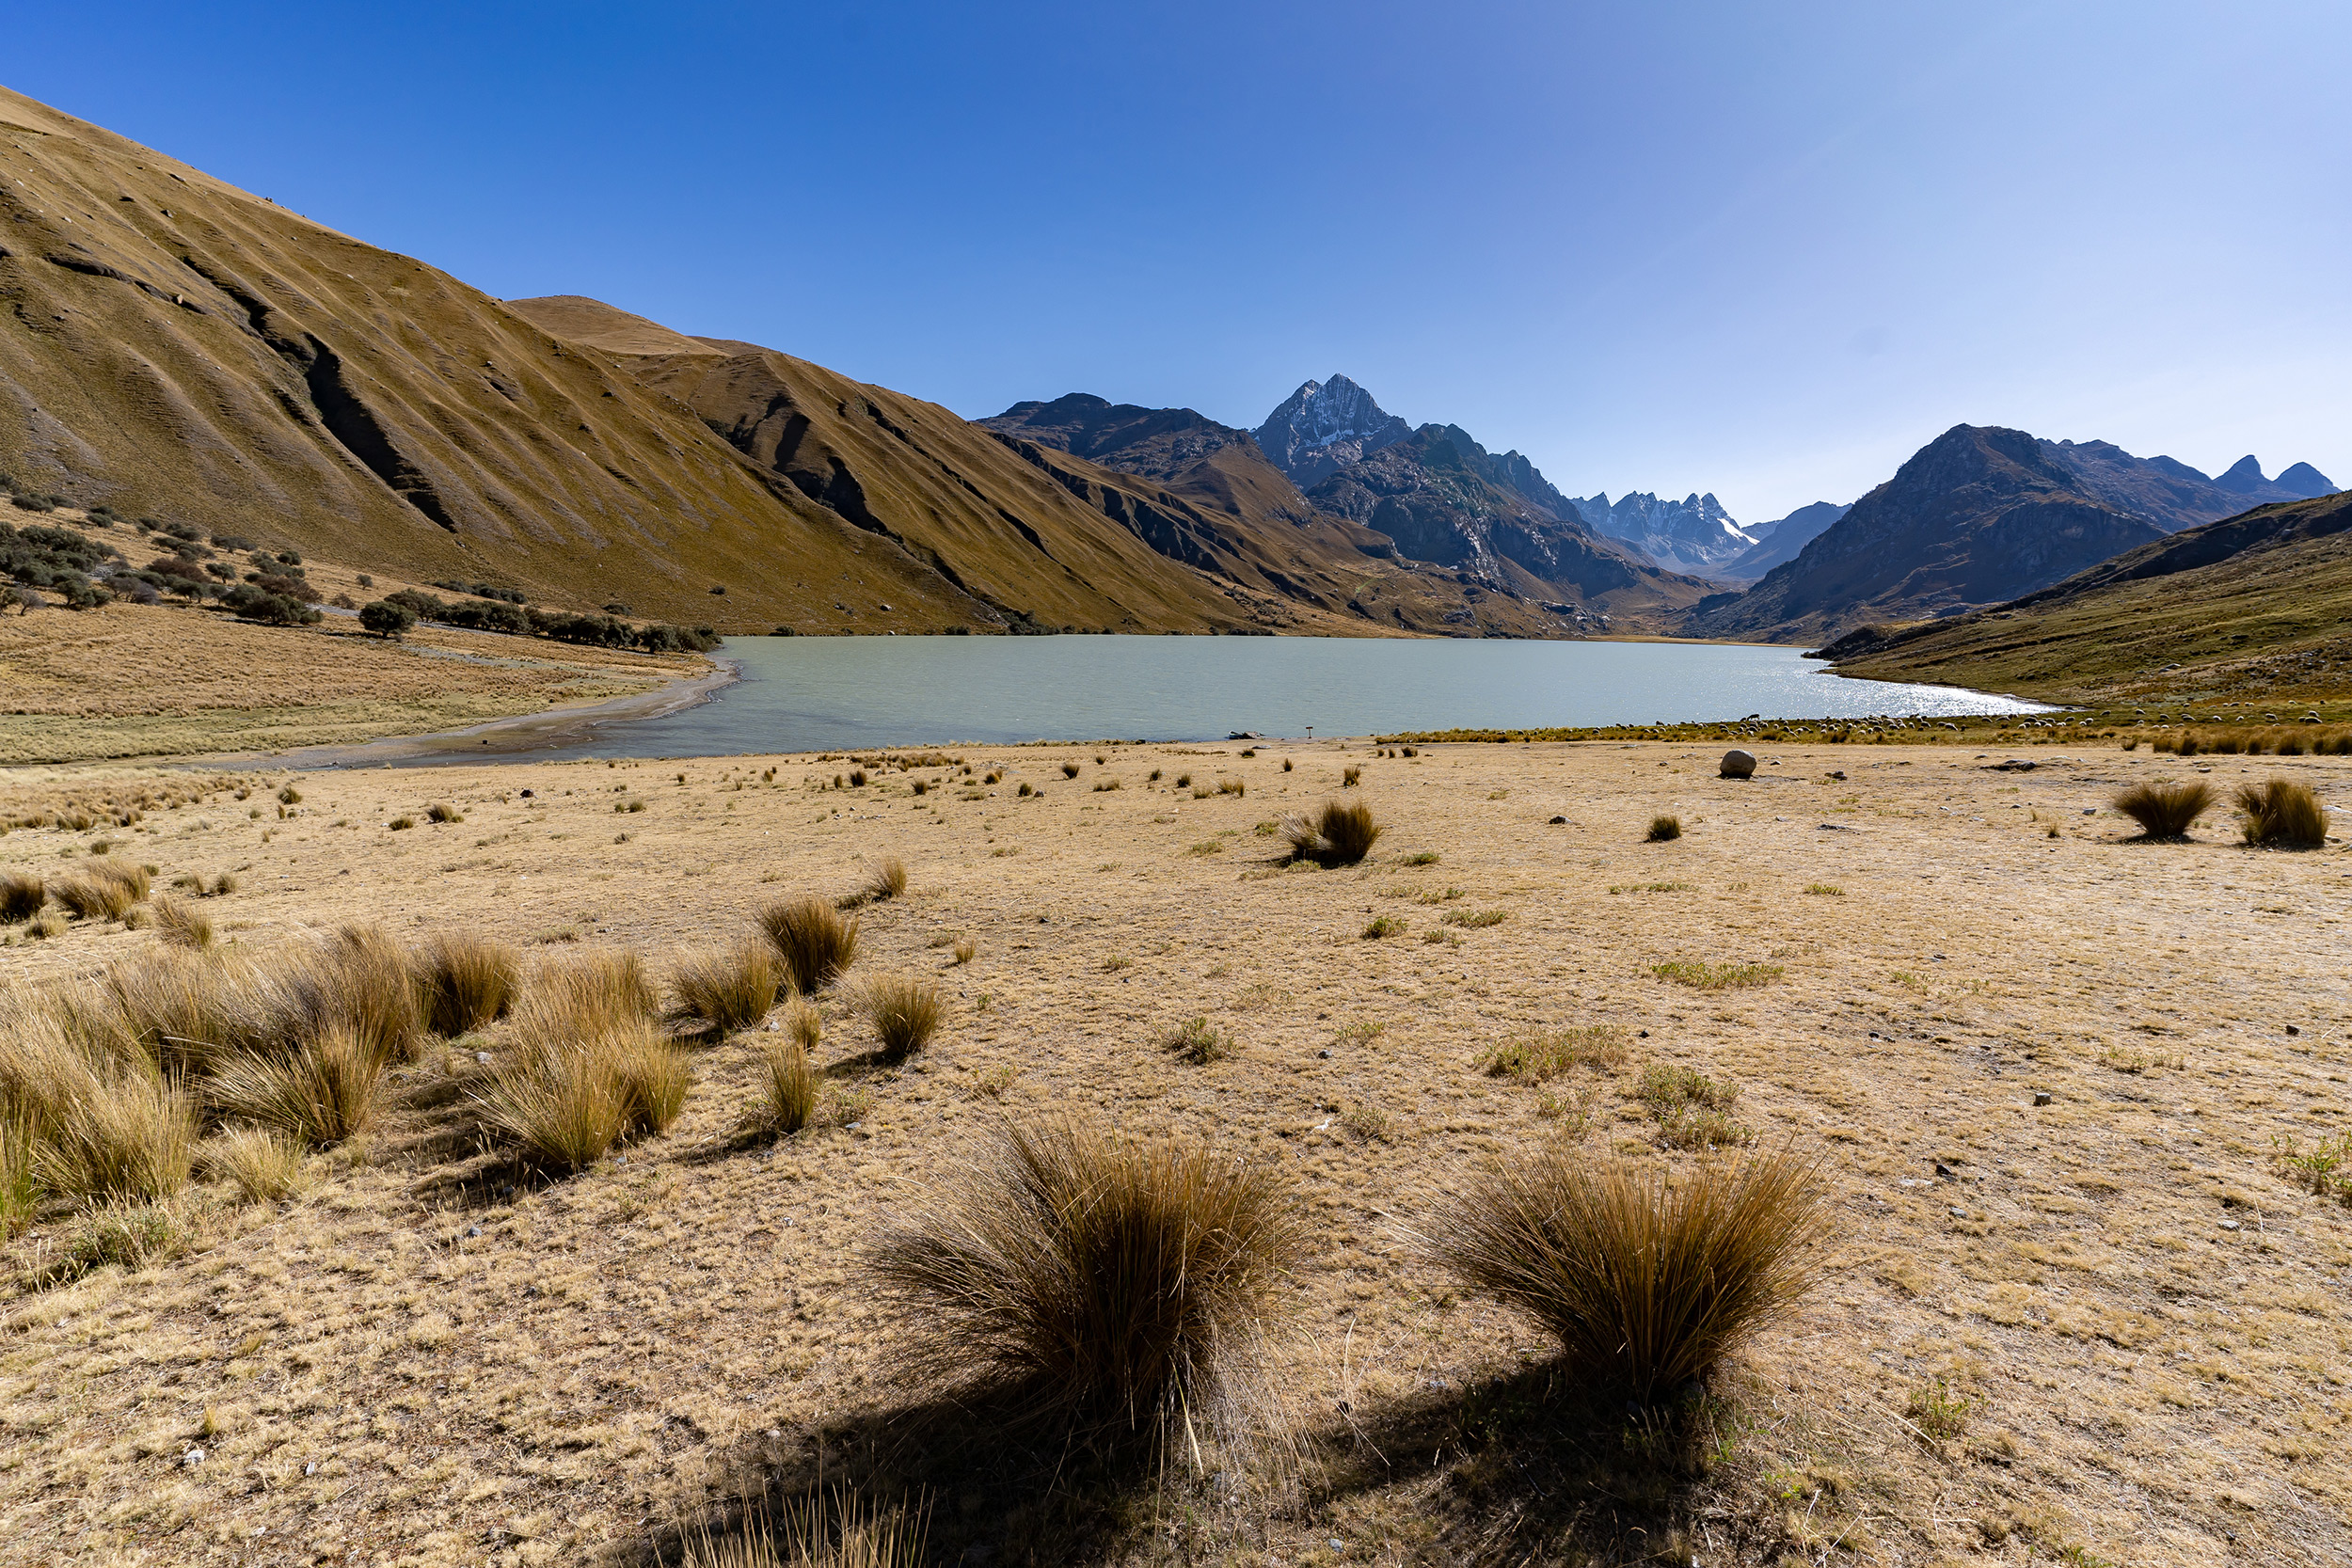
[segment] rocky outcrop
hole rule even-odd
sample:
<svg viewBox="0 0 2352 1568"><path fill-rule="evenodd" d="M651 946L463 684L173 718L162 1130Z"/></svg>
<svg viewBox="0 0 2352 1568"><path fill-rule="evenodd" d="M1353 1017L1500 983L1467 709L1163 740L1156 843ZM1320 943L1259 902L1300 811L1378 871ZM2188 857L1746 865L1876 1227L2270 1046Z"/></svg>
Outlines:
<svg viewBox="0 0 2352 1568"><path fill-rule="evenodd" d="M1739 526L1712 494L1692 495L1679 501L1646 493L1629 493L1612 503L1605 492L1570 502L1583 520L1600 533L1635 546L1655 563L1672 570L1705 574L1756 547L1761 536Z"/></svg>
<svg viewBox="0 0 2352 1568"><path fill-rule="evenodd" d="M1381 409L1368 391L1345 376L1336 373L1325 382L1306 381L1268 417L1253 435L1266 457L1304 491L1343 467L1406 438L1413 430L1406 421Z"/></svg>

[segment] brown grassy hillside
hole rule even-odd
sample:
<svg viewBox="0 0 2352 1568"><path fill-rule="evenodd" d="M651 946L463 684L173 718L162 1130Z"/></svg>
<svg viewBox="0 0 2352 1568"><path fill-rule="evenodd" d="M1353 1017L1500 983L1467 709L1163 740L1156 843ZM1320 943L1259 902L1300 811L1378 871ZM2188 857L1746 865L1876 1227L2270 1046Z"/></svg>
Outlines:
<svg viewBox="0 0 2352 1568"><path fill-rule="evenodd" d="M636 615L737 630L922 630L1013 623L1112 630L1556 630L1539 611L1508 604L1444 623L1466 596L1448 578L1356 555L1351 541L1255 541L1248 523L1104 469L1029 460L941 409L748 344L702 342L586 300L533 301L537 320L423 264L342 235L97 127L0 90L0 467L23 488L234 533L412 580L491 580L571 609L625 602ZM1348 610L1360 584L1412 583L1406 616Z"/></svg>
<svg viewBox="0 0 2352 1568"><path fill-rule="evenodd" d="M2124 552L2042 593L1963 617L1905 628L1865 628L1826 649L1843 673L1873 678L1945 682L2079 703L2232 692L2256 701L2325 702L2352 689L2352 641L2344 631L2352 598L2352 500L2342 494L2261 508Z"/></svg>
<svg viewBox="0 0 2352 1568"><path fill-rule="evenodd" d="M743 627L792 618L818 601L772 570L780 554L827 578L855 564L887 585L877 594L932 622L961 618L970 607L916 562L858 561L856 531L768 481L686 413L442 272L342 235L105 131L0 91L0 294L9 306L0 366L0 466L24 482L124 513L164 515L422 579L450 575L504 580L549 601L589 607L620 595L642 614Z"/></svg>
<svg viewBox="0 0 2352 1568"><path fill-rule="evenodd" d="M559 295L509 307L686 406L745 456L860 528L896 545L1017 622L1089 630L1265 629L1330 635L1440 631L1557 636L1562 626L1534 605L1500 598L1478 606L1451 573L1399 560L1386 537L1316 511L1244 439L1162 476L1136 472L1114 452L1091 462L1051 439L966 421L942 406L855 380L771 349L730 340L693 339L589 298ZM850 601L819 610L817 625L863 626L866 613Z"/></svg>

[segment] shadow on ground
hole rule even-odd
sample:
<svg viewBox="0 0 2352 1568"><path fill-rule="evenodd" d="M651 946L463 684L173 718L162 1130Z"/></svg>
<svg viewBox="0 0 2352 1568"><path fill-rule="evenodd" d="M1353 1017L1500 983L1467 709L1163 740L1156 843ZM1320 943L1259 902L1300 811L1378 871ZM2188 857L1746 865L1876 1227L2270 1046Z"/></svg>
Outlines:
<svg viewBox="0 0 2352 1568"><path fill-rule="evenodd" d="M1601 1565L1771 1561L1785 1540L1775 1513L1757 1511L1758 1489L1729 1482L1755 1465L1742 1439L1755 1430L1725 1399L1694 1391L1682 1403L1641 1409L1575 1389L1556 1368L1541 1367L1457 1387L1435 1387L1302 1436L1291 1476L1270 1482L1255 1465L1200 1475L1181 1452L1165 1455L1149 1438L1085 1446L1025 1422L1002 1395L901 1404L819 1431L788 1432L735 1455L744 1495L660 1530L623 1560L640 1565L681 1563L691 1544L739 1535L747 1517L777 1517L850 1487L868 1505L922 1504L928 1508L928 1563L1075 1566L1150 1559L1219 1560L1239 1547L1310 1561Z"/></svg>

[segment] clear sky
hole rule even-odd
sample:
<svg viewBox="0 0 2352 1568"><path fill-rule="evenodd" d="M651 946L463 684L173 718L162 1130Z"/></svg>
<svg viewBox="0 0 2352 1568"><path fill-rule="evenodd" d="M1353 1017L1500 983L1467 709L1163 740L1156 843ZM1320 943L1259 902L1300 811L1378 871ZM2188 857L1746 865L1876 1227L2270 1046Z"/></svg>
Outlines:
<svg viewBox="0 0 2352 1568"><path fill-rule="evenodd" d="M2002 423L2218 468L2253 451L2271 473L2302 459L2352 485L2352 118L2344 98L2352 9L2341 0L1755 3L1120 3L508 5L177 2L15 7L0 54L0 81L375 244L419 256L501 297L586 293L693 333L751 339L976 416L1076 389L1253 426L1302 380L1343 371L1408 420L1453 420L1496 450L1517 446L1570 493L1710 490L1750 521L1819 499L1849 501L1953 422Z"/></svg>

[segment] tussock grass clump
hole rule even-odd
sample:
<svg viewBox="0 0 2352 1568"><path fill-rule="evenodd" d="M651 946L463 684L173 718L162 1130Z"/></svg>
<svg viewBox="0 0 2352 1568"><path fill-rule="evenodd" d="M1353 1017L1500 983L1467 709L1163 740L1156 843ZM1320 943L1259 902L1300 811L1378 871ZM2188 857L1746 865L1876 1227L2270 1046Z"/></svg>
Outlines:
<svg viewBox="0 0 2352 1568"><path fill-rule="evenodd" d="M1701 1378L1744 1338L1806 1291L1813 1277L1812 1243L1820 1233L1819 1177L1813 1164L1785 1153L1756 1156L1735 1168L1685 1170L1667 1180L1563 1147L1507 1162L1497 1160L1440 1208L1426 1244L1468 1286L1491 1292L1534 1318L1559 1340L1568 1363L1585 1376L1645 1402Z"/></svg>
<svg viewBox="0 0 2352 1568"><path fill-rule="evenodd" d="M1060 765L1060 770L1066 780L1074 780L1079 776L1081 769L1080 765L1074 762L1066 762Z"/></svg>
<svg viewBox="0 0 2352 1568"><path fill-rule="evenodd" d="M597 1022L594 1030L561 1027L566 1021L559 1011L537 1014L519 1008L518 1040L479 1097L487 1127L538 1161L559 1169L577 1170L592 1164L627 1137L665 1132L680 1112L691 1079L684 1056L643 1013L617 1012L597 1020L594 1010L575 1010L568 1022ZM594 995L594 981L572 988L576 994Z"/></svg>
<svg viewBox="0 0 2352 1568"><path fill-rule="evenodd" d="M1216 785L1216 793L1220 795L1231 795L1236 797L1246 797L1247 787L1246 781L1238 778L1220 779Z"/></svg>
<svg viewBox="0 0 2352 1568"><path fill-rule="evenodd" d="M886 857L873 868L861 887L841 906L848 909L868 901L884 901L904 895L908 881L908 874L902 862L896 857Z"/></svg>
<svg viewBox="0 0 2352 1568"><path fill-rule="evenodd" d="M1627 1032L1619 1025L1601 1024L1518 1034L1490 1048L1478 1060L1479 1067L1490 1076L1505 1076L1525 1084L1543 1084L1581 1065L1612 1071L1623 1065L1628 1047Z"/></svg>
<svg viewBox="0 0 2352 1568"><path fill-rule="evenodd" d="M446 802L434 802L426 808L425 815L428 820L436 824L462 823L465 819L462 812Z"/></svg>
<svg viewBox="0 0 2352 1568"><path fill-rule="evenodd" d="M1675 840L1682 836L1683 827L1677 815L1660 814L1652 818L1645 841L1654 843Z"/></svg>
<svg viewBox="0 0 2352 1568"><path fill-rule="evenodd" d="M930 979L909 975L882 976L866 985L858 1000L879 1038L884 1055L900 1059L924 1047L945 1017L946 1006L942 993Z"/></svg>
<svg viewBox="0 0 2352 1568"><path fill-rule="evenodd" d="M1364 940L1376 940L1403 932L1407 928L1406 922L1397 917L1387 915L1379 915L1366 925L1361 933Z"/></svg>
<svg viewBox="0 0 2352 1568"><path fill-rule="evenodd" d="M920 1330L900 1342L910 1370L961 1381L978 1369L1012 1391L1029 1416L1106 1439L1165 1436L1189 1419L1245 1418L1260 1396L1264 1331L1287 1304L1275 1288L1308 1252L1295 1204L1275 1177L1192 1146L1130 1141L1078 1122L1008 1127L995 1152L959 1181L938 1185L873 1252L870 1266L885 1289L919 1317Z"/></svg>
<svg viewBox="0 0 2352 1568"><path fill-rule="evenodd" d="M969 965L977 956L977 949L976 942L968 938L956 940L951 950L954 966Z"/></svg>
<svg viewBox="0 0 2352 1568"><path fill-rule="evenodd" d="M796 992L813 993L845 971L854 958L860 924L854 918L847 919L821 899L804 898L774 905L758 916L760 927L776 950Z"/></svg>
<svg viewBox="0 0 2352 1568"><path fill-rule="evenodd" d="M268 974L264 1005L270 1016L264 1031L278 1042L312 1040L340 1026L351 1030L381 1064L413 1061L422 1044L421 1021L407 953L381 927L354 925L342 927L327 943L283 958Z"/></svg>
<svg viewBox="0 0 2352 1568"><path fill-rule="evenodd" d="M726 951L689 956L675 967L671 981L679 1018L695 1022L709 1036L722 1037L758 1022L773 1006L783 980L782 967L772 945L749 940Z"/></svg>
<svg viewBox="0 0 2352 1568"><path fill-rule="evenodd" d="M520 980L520 956L514 947L466 933L439 932L429 938L414 957L414 973L422 1006L424 1025L432 1034L452 1038L484 1027L506 1016L513 1004Z"/></svg>
<svg viewBox="0 0 2352 1568"><path fill-rule="evenodd" d="M2312 848L2325 844L2329 817L2310 787L2293 781L2275 778L2262 784L2243 784L2236 789L2235 800L2243 839L2248 845Z"/></svg>
<svg viewBox="0 0 2352 1568"><path fill-rule="evenodd" d="M43 1196L38 1165L40 1138L40 1128L31 1115L21 1107L0 1106L0 1243L12 1240L30 1226Z"/></svg>
<svg viewBox="0 0 2352 1568"><path fill-rule="evenodd" d="M2109 801L2115 810L2139 823L2144 837L2153 840L2185 838L2197 819L2214 804L2215 793L2210 784L2201 780L2183 783L2160 781L2134 785L2121 791Z"/></svg>
<svg viewBox="0 0 2352 1568"><path fill-rule="evenodd" d="M327 1028L288 1056L236 1054L216 1062L208 1087L208 1097L225 1113L294 1136L314 1147L333 1147L365 1129L373 1119L385 1060L360 1032L344 1024Z"/></svg>
<svg viewBox="0 0 2352 1568"><path fill-rule="evenodd" d="M1359 766L1347 766L1343 768L1342 787L1357 786L1360 784L1361 770Z"/></svg>
<svg viewBox="0 0 2352 1568"><path fill-rule="evenodd" d="M19 870L0 871L0 921L15 922L29 920L40 911L47 898L47 890L43 879L36 873Z"/></svg>
<svg viewBox="0 0 2352 1568"><path fill-rule="evenodd" d="M91 861L82 868L57 879L50 890L57 902L78 919L123 919L144 895L145 873L139 872L136 880L121 874L119 866L103 859Z"/></svg>
<svg viewBox="0 0 2352 1568"><path fill-rule="evenodd" d="M416 824L413 816L403 815L394 817L387 825L389 831L402 831L412 830Z"/></svg>
<svg viewBox="0 0 2352 1568"><path fill-rule="evenodd" d="M307 1151L302 1142L264 1128L240 1126L206 1142L201 1149L207 1173L230 1184L246 1203L276 1202L294 1196L306 1185L304 1165Z"/></svg>
<svg viewBox="0 0 2352 1568"><path fill-rule="evenodd" d="M809 1125L816 1114L818 1084L807 1046L798 1037L787 1034L763 1038L761 1085L765 1097L755 1117L763 1128L779 1135L792 1135Z"/></svg>
<svg viewBox="0 0 2352 1568"><path fill-rule="evenodd" d="M163 941L173 945L198 951L210 949L216 935L209 916L179 899L165 896L156 899L152 907L157 931Z"/></svg>
<svg viewBox="0 0 2352 1568"><path fill-rule="evenodd" d="M198 1132L195 1102L156 1075L131 1068L83 1061L45 1085L51 1098L36 1164L40 1183L50 1191L79 1198L160 1199L178 1191L189 1175Z"/></svg>
<svg viewBox="0 0 2352 1568"><path fill-rule="evenodd" d="M1311 861L1327 867L1361 863L1384 832L1366 804L1327 801L1311 821L1300 816L1284 818L1279 831L1291 846L1291 859Z"/></svg>

